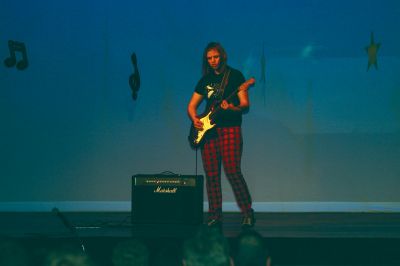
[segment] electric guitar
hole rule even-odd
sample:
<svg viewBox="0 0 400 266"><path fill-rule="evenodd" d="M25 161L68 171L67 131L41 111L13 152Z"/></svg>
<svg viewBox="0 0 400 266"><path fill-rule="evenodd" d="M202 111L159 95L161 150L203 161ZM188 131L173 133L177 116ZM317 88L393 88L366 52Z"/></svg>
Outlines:
<svg viewBox="0 0 400 266"><path fill-rule="evenodd" d="M200 130L196 129L192 123L190 130L189 136L188 137L189 143L192 148L196 148L201 145L207 132L211 129L216 126L212 119L218 111L219 112L222 108L219 101L218 103L212 105L206 110L205 115L200 115L200 120L203 124L203 128ZM228 100L234 96L237 92L242 91L248 90L255 82L255 78L251 78L243 83L228 96L224 100Z"/></svg>

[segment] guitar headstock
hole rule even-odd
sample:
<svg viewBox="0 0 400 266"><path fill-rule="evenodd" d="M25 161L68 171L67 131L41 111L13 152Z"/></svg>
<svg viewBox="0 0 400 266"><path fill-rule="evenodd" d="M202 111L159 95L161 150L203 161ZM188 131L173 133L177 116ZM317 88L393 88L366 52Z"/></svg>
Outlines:
<svg viewBox="0 0 400 266"><path fill-rule="evenodd" d="M251 77L251 78L247 80L243 83L242 83L238 89L238 91L243 91L248 90L250 86L254 85L256 81L254 77Z"/></svg>

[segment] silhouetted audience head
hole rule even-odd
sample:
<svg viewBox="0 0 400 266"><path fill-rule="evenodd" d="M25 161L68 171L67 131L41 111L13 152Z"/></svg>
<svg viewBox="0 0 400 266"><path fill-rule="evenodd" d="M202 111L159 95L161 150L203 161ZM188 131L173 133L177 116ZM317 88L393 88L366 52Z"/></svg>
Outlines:
<svg viewBox="0 0 400 266"><path fill-rule="evenodd" d="M168 243L168 245L163 246L163 247L154 253L151 257L151 266L182 266L182 259L180 251L181 251L181 246L176 244L177 243Z"/></svg>
<svg viewBox="0 0 400 266"><path fill-rule="evenodd" d="M268 266L271 264L271 260L269 252L264 239L259 233L253 230L245 230L238 236L236 244L234 260L236 266Z"/></svg>
<svg viewBox="0 0 400 266"><path fill-rule="evenodd" d="M30 265L29 262L29 258L28 253L23 245L16 240L5 238L0 238L0 265L15 266L25 266Z"/></svg>
<svg viewBox="0 0 400 266"><path fill-rule="evenodd" d="M231 261L229 251L229 246L226 238L222 235L220 231L215 229L211 229L207 227L201 227L200 229L194 237L184 242L183 247L183 265L188 266L227 266L231 265Z"/></svg>
<svg viewBox="0 0 400 266"><path fill-rule="evenodd" d="M149 266L149 251L146 245L137 239L131 239L129 240L121 241L114 247L112 255L112 262L114 266L133 266L131 265L140 266Z"/></svg>
<svg viewBox="0 0 400 266"><path fill-rule="evenodd" d="M44 266L93 266L95 265L91 258L78 247L74 245L64 245L53 250L49 251L45 258Z"/></svg>

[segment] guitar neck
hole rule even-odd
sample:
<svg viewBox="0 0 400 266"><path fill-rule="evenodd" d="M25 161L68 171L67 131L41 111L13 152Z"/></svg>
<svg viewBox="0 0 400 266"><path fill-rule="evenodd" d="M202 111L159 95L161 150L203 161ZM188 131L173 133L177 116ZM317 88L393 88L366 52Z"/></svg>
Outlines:
<svg viewBox="0 0 400 266"><path fill-rule="evenodd" d="M220 101L217 106L215 106L211 114L212 115L213 115L215 114L223 108L220 105ZM222 99L228 101L229 100L238 92L239 88L235 89L230 95L229 94L226 98Z"/></svg>
<svg viewBox="0 0 400 266"><path fill-rule="evenodd" d="M229 95L224 99L222 99L227 101L229 100L240 90L248 90L250 86L254 84L255 83L255 79L253 77L251 78L242 84L238 87ZM222 108L218 102L218 105L216 106L214 106L214 108L211 113L211 115L213 115L218 112L218 111L222 109Z"/></svg>

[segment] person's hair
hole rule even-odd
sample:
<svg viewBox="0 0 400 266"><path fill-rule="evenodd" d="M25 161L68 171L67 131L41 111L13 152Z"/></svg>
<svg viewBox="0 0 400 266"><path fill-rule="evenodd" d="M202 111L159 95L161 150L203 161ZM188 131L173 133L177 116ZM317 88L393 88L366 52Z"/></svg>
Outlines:
<svg viewBox="0 0 400 266"><path fill-rule="evenodd" d="M183 259L186 266L230 266L230 261L229 248L228 243L226 239L218 230L214 229L210 229L207 227L201 227L200 229L194 237L185 241L183 245Z"/></svg>
<svg viewBox="0 0 400 266"><path fill-rule="evenodd" d="M149 251L146 245L137 239L132 239L126 240L120 242L113 248L112 257L112 262L114 266L125 266L132 265L145 266L149 265Z"/></svg>
<svg viewBox="0 0 400 266"><path fill-rule="evenodd" d="M205 75L211 72L212 70L213 69L209 66L207 58L207 54L209 51L214 49L218 51L220 55L220 69L224 70L226 67L228 58L226 53L225 50L220 43L216 42L210 42L206 47L204 50L203 54L202 67L202 74Z"/></svg>
<svg viewBox="0 0 400 266"><path fill-rule="evenodd" d="M63 245L53 249L49 251L45 258L44 266L91 266L95 265L92 259L85 253L77 247L70 245Z"/></svg>
<svg viewBox="0 0 400 266"><path fill-rule="evenodd" d="M244 230L238 237L236 243L235 250L235 254L234 258L235 266L264 266L270 256L268 249L266 245L263 237L257 232L253 230Z"/></svg>

